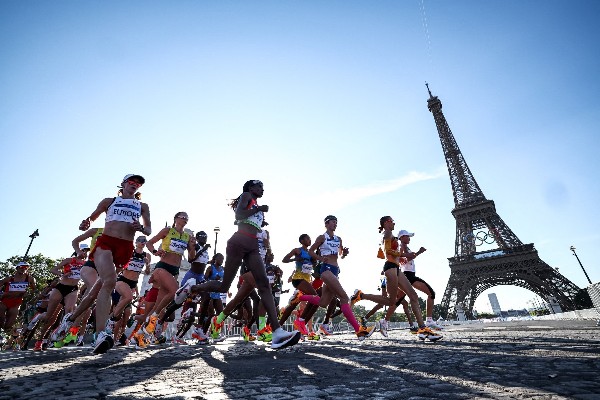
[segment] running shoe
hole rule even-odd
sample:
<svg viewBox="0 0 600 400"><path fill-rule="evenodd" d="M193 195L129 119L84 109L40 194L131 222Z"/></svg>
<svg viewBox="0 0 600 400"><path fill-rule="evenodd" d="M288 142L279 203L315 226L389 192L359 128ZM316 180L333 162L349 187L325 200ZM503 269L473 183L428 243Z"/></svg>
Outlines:
<svg viewBox="0 0 600 400"><path fill-rule="evenodd" d="M183 303L188 296L190 292L192 286L196 284L196 280L193 278L187 280L185 284L176 291L174 298L175 303L179 305L179 304L183 304Z"/></svg>
<svg viewBox="0 0 600 400"><path fill-rule="evenodd" d="M159 323L157 323L157 324L154 331L154 336L158 338L158 337L162 336L163 328L163 324Z"/></svg>
<svg viewBox="0 0 600 400"><path fill-rule="evenodd" d="M82 347L84 344L84 336L82 335L80 336L78 336L77 339L76 346L78 347Z"/></svg>
<svg viewBox="0 0 600 400"><path fill-rule="evenodd" d="M37 340L33 349L33 351L42 351L42 342L43 341L39 340L38 341Z"/></svg>
<svg viewBox="0 0 600 400"><path fill-rule="evenodd" d="M426 339L430 341L436 341L442 339L443 336L441 334L433 332L431 329L425 326L425 327L420 328L418 331L418 337L419 339L424 341Z"/></svg>
<svg viewBox="0 0 600 400"><path fill-rule="evenodd" d="M210 332L210 336L214 339L218 339L220 335L221 330L224 324L223 323L218 323L217 320L217 316L215 316L211 319Z"/></svg>
<svg viewBox="0 0 600 400"><path fill-rule="evenodd" d="M186 344L185 340L177 336L173 336L172 341L173 344L177 345L182 344Z"/></svg>
<svg viewBox="0 0 600 400"><path fill-rule="evenodd" d="M42 342L42 350L45 350L43 351L47 350L48 346L48 342L45 338Z"/></svg>
<svg viewBox="0 0 600 400"><path fill-rule="evenodd" d="M351 306L353 306L353 305L361 300L361 296L363 293L361 290L357 289L356 289L350 299L351 301Z"/></svg>
<svg viewBox="0 0 600 400"><path fill-rule="evenodd" d="M113 339L112 335L105 331L103 331L98 334L93 351L94 354L101 354L106 353L109 349L113 347L114 343L114 339Z"/></svg>
<svg viewBox="0 0 600 400"><path fill-rule="evenodd" d="M141 332L139 332L135 334L134 339L136 344L135 347L137 349L144 349L147 347L147 343L145 335Z"/></svg>
<svg viewBox="0 0 600 400"><path fill-rule="evenodd" d="M197 344L200 345L206 345L210 344L210 342L208 338L202 340L198 340Z"/></svg>
<svg viewBox="0 0 600 400"><path fill-rule="evenodd" d="M373 326L369 327L360 327L359 331L355 333L360 341L362 341L367 338L371 336L374 333L375 327Z"/></svg>
<svg viewBox="0 0 600 400"><path fill-rule="evenodd" d="M310 340L316 341L320 340L320 336L314 332L311 331L307 336L307 339Z"/></svg>
<svg viewBox="0 0 600 400"><path fill-rule="evenodd" d="M431 321L430 322L426 322L426 327L427 327L434 331L440 331L444 329L440 326L435 323L437 322Z"/></svg>
<svg viewBox="0 0 600 400"><path fill-rule="evenodd" d="M149 320L144 328L145 333L149 335L154 333L158 321L158 317L154 315L150 317Z"/></svg>
<svg viewBox="0 0 600 400"><path fill-rule="evenodd" d="M257 332L257 338L259 341L268 342L272 341L273 334L270 330L270 328L267 324L267 326Z"/></svg>
<svg viewBox="0 0 600 400"><path fill-rule="evenodd" d="M325 335L330 335L334 332L333 331L329 324L322 323L319 328L320 331Z"/></svg>
<svg viewBox="0 0 600 400"><path fill-rule="evenodd" d="M72 334L74 333L70 331L62 342L65 345L70 344L71 342L75 343L77 339L77 334ZM55 342L55 348L57 343L59 342Z"/></svg>
<svg viewBox="0 0 600 400"><path fill-rule="evenodd" d="M309 333L306 326L306 322L304 320L300 320L298 317L293 323L294 328L295 328L303 335L308 335Z"/></svg>
<svg viewBox="0 0 600 400"><path fill-rule="evenodd" d="M301 333L297 331L288 332L280 328L272 333L272 338L271 349L280 349L291 346L297 344L301 337Z"/></svg>
<svg viewBox="0 0 600 400"><path fill-rule="evenodd" d="M208 338L204 332L202 328L196 328L192 334L192 338L199 340L207 340Z"/></svg>
<svg viewBox="0 0 600 400"><path fill-rule="evenodd" d="M412 326L407 329L409 329L411 334L418 334L419 328L416 326Z"/></svg>
<svg viewBox="0 0 600 400"><path fill-rule="evenodd" d="M255 341L256 339L251 333L250 329L246 326L244 326L242 330L242 335L244 339L244 341L248 342L249 341Z"/></svg>
<svg viewBox="0 0 600 400"><path fill-rule="evenodd" d="M154 344L156 344L158 345L166 343L167 340L165 336L161 335L155 339Z"/></svg>
<svg viewBox="0 0 600 400"><path fill-rule="evenodd" d="M293 306L301 302L300 297L303 296L303 292L296 290L294 296L290 299L289 304Z"/></svg>
<svg viewBox="0 0 600 400"><path fill-rule="evenodd" d="M109 318L106 323L105 330L110 333L112 334L114 329L115 323L116 321L113 320Z"/></svg>
<svg viewBox="0 0 600 400"><path fill-rule="evenodd" d="M388 333L389 325L387 320L383 319L381 319L380 322L380 332L383 336L387 338L388 337Z"/></svg>
<svg viewBox="0 0 600 400"><path fill-rule="evenodd" d="M126 346L128 343L127 338L125 334L122 334L117 343L115 344L118 346Z"/></svg>
<svg viewBox="0 0 600 400"><path fill-rule="evenodd" d="M69 320L69 318L72 314L71 313L67 313L62 319L60 324L54 331L51 335L51 340L56 341L54 342L59 341L64 339L67 334L72 326L74 322Z"/></svg>

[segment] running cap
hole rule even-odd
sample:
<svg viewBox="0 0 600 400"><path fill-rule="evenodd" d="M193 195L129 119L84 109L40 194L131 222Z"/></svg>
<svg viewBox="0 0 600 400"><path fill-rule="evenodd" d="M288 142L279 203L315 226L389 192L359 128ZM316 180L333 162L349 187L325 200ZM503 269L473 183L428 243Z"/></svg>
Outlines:
<svg viewBox="0 0 600 400"><path fill-rule="evenodd" d="M398 233L398 237L404 236L408 236L410 237L414 236L414 233L409 232L405 230L400 230Z"/></svg>
<svg viewBox="0 0 600 400"><path fill-rule="evenodd" d="M19 262L16 267L18 268L27 267L27 268L31 266L30 265L28 262Z"/></svg>
<svg viewBox="0 0 600 400"><path fill-rule="evenodd" d="M326 218L325 216L324 223L328 223L329 221L333 220L337 221L337 218L336 217L332 215L328 215Z"/></svg>
<svg viewBox="0 0 600 400"><path fill-rule="evenodd" d="M207 233L203 231L199 231L196 235L198 237L207 237Z"/></svg>
<svg viewBox="0 0 600 400"><path fill-rule="evenodd" d="M123 178L122 183L123 183L130 179L135 179L139 180L143 185L145 183L145 179L140 175L134 174L128 174Z"/></svg>
<svg viewBox="0 0 600 400"><path fill-rule="evenodd" d="M79 246L80 250L90 250L90 249L89 245L85 243L81 243Z"/></svg>

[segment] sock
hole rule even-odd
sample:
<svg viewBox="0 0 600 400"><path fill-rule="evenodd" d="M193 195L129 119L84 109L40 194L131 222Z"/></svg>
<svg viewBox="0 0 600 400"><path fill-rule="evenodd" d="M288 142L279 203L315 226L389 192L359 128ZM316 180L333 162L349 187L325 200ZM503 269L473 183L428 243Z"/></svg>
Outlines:
<svg viewBox="0 0 600 400"><path fill-rule="evenodd" d="M217 316L217 323L221 323L226 319L226 315L222 312Z"/></svg>
<svg viewBox="0 0 600 400"><path fill-rule="evenodd" d="M265 327L267 319L265 316L259 316L259 322L258 326L259 330L263 329Z"/></svg>
<svg viewBox="0 0 600 400"><path fill-rule="evenodd" d="M346 304L342 304L340 307L341 310L348 322L352 325L355 330L355 332L359 332L360 326L355 318L350 306L347 302Z"/></svg>
<svg viewBox="0 0 600 400"><path fill-rule="evenodd" d="M316 305L318 306L320 301L320 297L316 295L303 295L300 297L300 301L306 301L311 304Z"/></svg>

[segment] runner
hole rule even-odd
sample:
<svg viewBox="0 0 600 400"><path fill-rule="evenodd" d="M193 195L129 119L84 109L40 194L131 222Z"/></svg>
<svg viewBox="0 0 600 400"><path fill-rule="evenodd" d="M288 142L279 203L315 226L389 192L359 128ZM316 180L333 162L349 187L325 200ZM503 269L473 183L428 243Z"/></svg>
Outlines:
<svg viewBox="0 0 600 400"><path fill-rule="evenodd" d="M7 334L11 333L17 318L20 306L27 291L35 289L35 279L27 273L30 266L28 262L24 261L17 264L15 273L12 275L0 280L0 330L4 330Z"/></svg>
<svg viewBox="0 0 600 400"><path fill-rule="evenodd" d="M200 285L202 290L209 291L228 292L240 266L243 260L251 273L258 289L262 301L272 323L273 330L271 347L277 349L296 344L302 335L298 331L287 332L280 327L277 318L277 313L264 265L259 253L257 235L262 229L262 224L264 220L264 212L268 211L269 207L265 205L260 206L256 203L258 198L262 197L264 191L262 182L255 180L245 182L241 195L230 203L231 208L235 210L236 222L238 230L227 242L224 278L222 282L211 281ZM223 311L211 321L212 325L219 331L226 317ZM233 300L228 303L227 307L232 306Z"/></svg>
<svg viewBox="0 0 600 400"><path fill-rule="evenodd" d="M391 317L395 311L397 295L399 289L406 293L410 299L411 307L419 325L419 339L424 340L436 341L442 338L442 336L433 332L430 328L426 327L423 321L421 311L418 302L418 297L407 278L402 274L399 273L400 269L400 263L407 263L407 258L403 256L397 239L392 232L395 226L394 220L389 216L385 216L380 219L379 233L383 232L383 241L386 260L383 269L386 279L387 285L387 297L371 294L365 294L360 290L356 290L352 298L352 305L361 300L369 300L379 304L388 305L388 310L384 318L380 320L380 331L384 337L388 337L389 322Z"/></svg>
<svg viewBox="0 0 600 400"><path fill-rule="evenodd" d="M134 248L133 241L136 231L146 235L152 234L149 208L147 204L138 200L139 196L136 192L146 181L141 175L129 174L123 178L119 195L115 198L106 198L101 201L89 217L83 220L80 226L81 231L89 229L90 223L98 218L101 214L106 213L105 226L102 234L97 240L90 256L93 258L101 284L96 303L96 330L98 334L93 352L97 354L107 352L114 344L112 332L105 330L111 306L111 295L116 284L117 274L117 268L126 265L130 259ZM143 225L139 222L140 216L143 221Z"/></svg>
<svg viewBox="0 0 600 400"><path fill-rule="evenodd" d="M154 308L144 328L146 334L153 334L158 339L162 333L162 324L158 324L159 319L159 315L173 299L178 288L178 282L176 278L179 274L180 267L184 252L187 250L189 260L195 259L195 238L184 230L189 218L187 212L177 212L174 217L174 221L172 226L163 228L159 233L148 241L147 248L155 255L159 256L160 260L156 265L150 279L154 283L160 287ZM158 250L154 245L161 240L161 244Z"/></svg>
<svg viewBox="0 0 600 400"><path fill-rule="evenodd" d="M57 342L64 340L67 334L71 332L78 332L83 327L85 328L92 312L92 307L102 286L102 281L98 279L98 273L93 260L90 256L87 260L81 270L81 277L84 283L85 290L85 294L73 312L65 314L60 324L52 334L51 339ZM86 239L91 238L90 249L94 248L97 240L102 234L104 228L92 228L73 239L72 246L79 257L84 257L79 245Z"/></svg>
<svg viewBox="0 0 600 400"><path fill-rule="evenodd" d="M408 248L411 238L414 234L402 229L398 234L401 244L401 256L406 258L408 262L402 265L401 268L403 273L414 288L426 294L427 295L426 306L426 326L434 330L441 330L442 328L438 326L432 318L435 295L434 291L430 285L422 279L416 276L414 259L427 250L423 246L415 253ZM404 300L404 295L399 298L400 302Z"/></svg>
<svg viewBox="0 0 600 400"><path fill-rule="evenodd" d="M71 313L75 307L78 295L78 285L81 278L81 269L87 256L87 252L90 250L88 244L80 244L81 256L76 252L70 257L66 258L49 271L60 278L59 282L50 294L47 311L41 319L43 324L33 351L41 351L45 342L47 342L47 337L61 310L60 305L64 305L65 313ZM57 347L62 347L62 341L59 341Z"/></svg>
<svg viewBox="0 0 600 400"><path fill-rule="evenodd" d="M130 260L125 266L123 270L119 275L115 286L115 290L119 295L118 303L114 304L112 312L107 325L107 330L114 331L115 325L118 321L122 319L126 307L130 306L134 298L134 294L137 294L137 288L139 277L141 273L149 274L150 255L143 251L147 241L146 236L137 236L135 243L135 248ZM114 336L120 339L121 335Z"/></svg>
<svg viewBox="0 0 600 400"><path fill-rule="evenodd" d="M328 215L324 220L326 232L318 237L309 250L311 257L321 262L320 275L324 283L321 297L314 295L303 295L298 299L322 307L328 307L333 298L338 298L341 304L340 308L348 322L352 325L359 340L363 340L368 337L373 333L373 327L362 327L357 321L350 307L349 298L345 291L340 284L338 276L340 271L338 264L338 257L344 258L349 254L349 249L343 246L341 237L335 235L335 231L337 227L337 218L332 215Z"/></svg>

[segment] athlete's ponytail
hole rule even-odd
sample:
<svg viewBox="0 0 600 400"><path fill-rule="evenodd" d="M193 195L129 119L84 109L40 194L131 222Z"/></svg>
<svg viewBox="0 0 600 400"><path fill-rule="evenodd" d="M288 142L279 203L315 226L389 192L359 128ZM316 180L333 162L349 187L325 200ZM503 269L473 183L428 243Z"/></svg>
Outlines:
<svg viewBox="0 0 600 400"><path fill-rule="evenodd" d="M259 180L250 180L246 182L245 182L243 186L242 193L236 199L232 199L232 200L228 205L234 210L236 210L240 199L243 193L248 192L249 192L251 186L259 184L262 185L262 182Z"/></svg>
<svg viewBox="0 0 600 400"><path fill-rule="evenodd" d="M380 227L378 229L381 234L384 229L384 225L387 221L392 219L391 216L384 216L380 218Z"/></svg>

